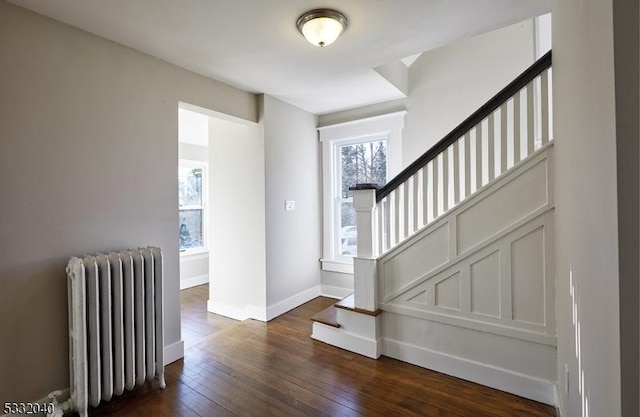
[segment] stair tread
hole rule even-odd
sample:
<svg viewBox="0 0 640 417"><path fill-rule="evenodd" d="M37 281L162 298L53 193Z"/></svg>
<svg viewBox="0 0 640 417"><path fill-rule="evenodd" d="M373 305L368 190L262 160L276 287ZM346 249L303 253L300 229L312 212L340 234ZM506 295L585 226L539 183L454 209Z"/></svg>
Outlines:
<svg viewBox="0 0 640 417"><path fill-rule="evenodd" d="M363 314L374 316L377 316L383 312L379 309L373 311L362 309L355 307L355 294L353 293L334 304L335 307L356 312Z"/></svg>
<svg viewBox="0 0 640 417"><path fill-rule="evenodd" d="M311 318L312 321L327 325L338 328L340 328L340 324L337 321L337 311L336 307L332 305L316 314Z"/></svg>

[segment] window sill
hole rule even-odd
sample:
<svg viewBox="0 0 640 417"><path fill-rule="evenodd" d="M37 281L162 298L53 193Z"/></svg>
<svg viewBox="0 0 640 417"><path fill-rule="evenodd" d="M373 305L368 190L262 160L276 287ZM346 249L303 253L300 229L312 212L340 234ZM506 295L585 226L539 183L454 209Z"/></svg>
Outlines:
<svg viewBox="0 0 640 417"><path fill-rule="evenodd" d="M204 248L199 248L195 249L189 249L182 251L180 251L180 259L183 260L195 260L207 258L209 256L209 252L208 249Z"/></svg>
<svg viewBox="0 0 640 417"><path fill-rule="evenodd" d="M322 270L326 271L337 272L347 274L353 274L353 261L341 261L329 259L321 259L321 266Z"/></svg>

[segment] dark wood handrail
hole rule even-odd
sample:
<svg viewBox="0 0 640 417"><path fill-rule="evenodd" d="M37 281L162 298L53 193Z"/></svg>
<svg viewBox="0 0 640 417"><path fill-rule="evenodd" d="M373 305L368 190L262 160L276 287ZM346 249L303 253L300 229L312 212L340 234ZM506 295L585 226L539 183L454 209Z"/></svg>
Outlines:
<svg viewBox="0 0 640 417"><path fill-rule="evenodd" d="M552 62L552 51L549 51L471 115L456 127L448 134L392 179L385 185L377 190L376 197L376 201L380 201L412 176L479 123L494 111L542 72L551 66Z"/></svg>

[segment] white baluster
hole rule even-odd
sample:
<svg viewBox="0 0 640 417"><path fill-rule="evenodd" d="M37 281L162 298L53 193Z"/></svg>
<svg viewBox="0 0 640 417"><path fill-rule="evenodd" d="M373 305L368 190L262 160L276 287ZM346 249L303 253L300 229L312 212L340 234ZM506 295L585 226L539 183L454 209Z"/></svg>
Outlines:
<svg viewBox="0 0 640 417"><path fill-rule="evenodd" d="M412 176L413 204L413 215L412 232L419 229L419 222L420 204L421 200L419 198L419 172L417 172Z"/></svg>
<svg viewBox="0 0 640 417"><path fill-rule="evenodd" d="M432 160L433 177L432 178L432 199L433 219L436 219L438 216L438 176L438 156Z"/></svg>
<svg viewBox="0 0 640 417"><path fill-rule="evenodd" d="M422 203L423 207L422 214L423 212L423 225L429 224L428 207L429 209L428 198L428 194L429 182L427 164L422 169L422 197L423 199Z"/></svg>
<svg viewBox="0 0 640 417"><path fill-rule="evenodd" d="M500 170L499 174L504 173L507 169L507 116L507 104L506 102L501 105L500 110L501 127L500 132L500 149L501 155L500 166Z"/></svg>
<svg viewBox="0 0 640 417"><path fill-rule="evenodd" d="M475 130L476 134L475 149L475 171L476 175L475 182L475 190L481 189L482 185L482 122L476 126Z"/></svg>
<svg viewBox="0 0 640 417"><path fill-rule="evenodd" d="M442 168L443 172L442 176L443 188L443 212L448 211L449 207L449 166L448 157L449 149L447 148L441 153L442 157Z"/></svg>
<svg viewBox="0 0 640 417"><path fill-rule="evenodd" d="M411 193L410 188L410 182L408 178L402 185L403 201L403 239L410 235L410 209L411 205L410 200Z"/></svg>
<svg viewBox="0 0 640 417"><path fill-rule="evenodd" d="M488 117L488 132L487 136L488 144L487 150L488 154L488 181L492 181L495 177L495 142L494 119L494 111Z"/></svg>
<svg viewBox="0 0 640 417"><path fill-rule="evenodd" d="M549 140L550 135L549 134L549 81L548 83L549 68L541 73L541 137L542 145L546 144Z"/></svg>
<svg viewBox="0 0 640 417"><path fill-rule="evenodd" d="M401 230L400 225L401 213L401 195L400 195L402 187L398 187L393 193L394 209L393 213L394 233L394 238L393 243L394 245L402 240L401 233L400 235Z"/></svg>
<svg viewBox="0 0 640 417"><path fill-rule="evenodd" d="M471 141L470 132L467 132L464 136L464 167L465 171L464 178L464 187L465 191L464 196L466 197L471 194L471 150L470 143Z"/></svg>
<svg viewBox="0 0 640 417"><path fill-rule="evenodd" d="M527 100L527 130L527 136L526 140L527 146L527 156L531 155L534 150L534 107L533 80L527 84L526 88Z"/></svg>
<svg viewBox="0 0 640 417"><path fill-rule="evenodd" d="M514 95L514 110L513 114L514 120L513 119L514 137L513 149L514 155L514 165L520 161L521 157L520 145L521 139L520 114L520 91Z"/></svg>
<svg viewBox="0 0 640 417"><path fill-rule="evenodd" d="M454 206L460 202L460 178L459 147L460 139L453 143L453 190Z"/></svg>

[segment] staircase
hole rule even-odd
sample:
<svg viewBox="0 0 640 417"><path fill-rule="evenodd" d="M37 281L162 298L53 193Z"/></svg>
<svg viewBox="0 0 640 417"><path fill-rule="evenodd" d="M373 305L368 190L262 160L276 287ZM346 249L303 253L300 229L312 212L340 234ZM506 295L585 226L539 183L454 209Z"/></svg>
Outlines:
<svg viewBox="0 0 640 417"><path fill-rule="evenodd" d="M314 318L312 338L376 359L384 355L549 404L555 404L556 358L553 259L553 146L551 126L551 55L550 51L381 189L369 183L354 187L354 207L357 213L358 251L354 261L354 294Z"/></svg>

